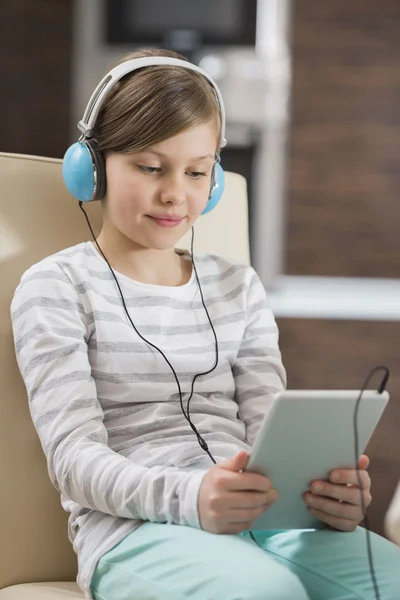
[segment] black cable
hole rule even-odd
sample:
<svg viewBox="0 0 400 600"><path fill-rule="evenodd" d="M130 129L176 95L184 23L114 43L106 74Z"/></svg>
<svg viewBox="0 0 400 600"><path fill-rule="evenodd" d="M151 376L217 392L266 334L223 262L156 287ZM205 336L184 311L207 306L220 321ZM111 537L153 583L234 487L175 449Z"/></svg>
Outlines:
<svg viewBox="0 0 400 600"><path fill-rule="evenodd" d="M207 308L205 302L197 270L194 259L193 247L194 243L194 229L192 226L191 251L191 259L202 303L212 330L215 342L215 362L212 368L207 371L195 374L192 380L191 387L191 391L187 403L187 413L185 412L181 387L178 377L174 368L162 350L148 340L138 331L129 314L121 288L115 273L97 241L86 212L83 207L83 203L79 200L79 206L83 213L94 241L99 251L109 267L118 289L124 310L134 330L143 341L160 353L170 368L174 376L178 389L181 409L184 416L197 438L199 445L208 455L213 463L217 463L209 450L206 442L190 419L190 402L194 393L194 385L198 377L210 374L217 368L219 361L219 356L218 339ZM378 371L383 369L386 373L377 391L381 393L385 390L389 377L389 370L384 365L371 370L362 387L355 406L353 421L356 470L358 483L360 489L361 505L362 511L364 518L367 541L367 549L370 573L374 588L376 600L380 600L380 596L373 561L370 538L369 523L364 499L360 472L358 468L359 452L359 440L357 423L358 411L362 396L371 378ZM263 549L257 541L250 530L249 535L258 546Z"/></svg>
<svg viewBox="0 0 400 600"><path fill-rule="evenodd" d="M356 402L353 419L354 445L356 469L358 485L360 489L361 506L364 517L369 568L374 589L376 600L380 600L380 594L373 561L370 534L370 527L362 486L360 471L358 467L358 461L360 456L359 447L359 439L357 421L359 407L363 394L373 375L380 370L384 370L385 374L378 388L378 393L382 393L385 389L390 375L388 368L384 366L378 366L370 371L362 387Z"/></svg>
<svg viewBox="0 0 400 600"><path fill-rule="evenodd" d="M188 414L186 414L183 404L183 397L179 379L173 366L163 351L144 337L138 330L130 317L120 285L116 276L108 260L97 241L96 237L91 226L90 221L84 208L82 201L79 201L79 206L83 213L94 241L99 251L106 262L111 272L117 286L124 310L134 330L143 341L160 353L170 368L174 376L177 385L182 413L196 436L200 446L208 455L214 464L217 464L209 450L206 442L190 419L189 412L189 404L194 392L194 383L199 376L208 375L217 368L219 357L217 336L206 306L200 284L197 271L194 260L193 253L194 227L192 229L192 249L191 256L192 262L199 288L202 303L209 321L214 335L216 350L216 358L215 363L212 368L207 371L196 374L192 380L191 391L188 401Z"/></svg>
<svg viewBox="0 0 400 600"><path fill-rule="evenodd" d="M194 229L192 226L191 249L191 258L202 303L213 333L215 342L215 364L210 370L205 373L199 373L195 375L192 381L190 395L187 402L187 414L186 418L190 423L190 402L194 393L194 384L199 376L209 374L217 368L219 361L219 354L218 341L215 330L206 305L205 303L203 294L199 279L194 257L194 253L193 249L194 245ZM208 447L204 439L198 433L197 435L199 443L203 450L207 452L214 464L216 464L216 461L208 450ZM181 402L182 412L183 410L183 403Z"/></svg>
<svg viewBox="0 0 400 600"><path fill-rule="evenodd" d="M213 333L215 342L215 362L212 368L205 372L196 374L192 380L190 394L187 403L187 414L184 410L182 392L178 377L174 368L162 350L147 340L137 329L133 322L127 309L124 297L118 280L108 260L97 241L86 212L83 207L83 204L80 200L79 206L83 213L94 241L99 251L106 262L112 274L117 286L125 312L134 330L141 339L159 352L163 357L169 366L173 374L177 384L181 408L183 414L196 436L200 446L208 455L215 465L216 461L209 450L206 442L190 419L190 402L194 393L194 385L198 377L209 374L217 368L219 361L219 352L217 336L205 302L197 270L194 258L194 229L192 226L191 249L191 259L202 303ZM259 545L251 531L249 531L250 536L257 545Z"/></svg>

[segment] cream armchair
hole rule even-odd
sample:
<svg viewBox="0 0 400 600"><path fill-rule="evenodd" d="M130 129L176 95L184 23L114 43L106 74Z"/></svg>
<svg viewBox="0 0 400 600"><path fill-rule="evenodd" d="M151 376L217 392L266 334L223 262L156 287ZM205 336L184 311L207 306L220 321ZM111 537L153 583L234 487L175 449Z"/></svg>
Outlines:
<svg viewBox="0 0 400 600"><path fill-rule="evenodd" d="M0 497L0 600L62 600L84 598L75 582L77 567L75 554L67 537L67 515L62 509L58 494L52 486L48 477L45 459L30 418L25 389L15 361L9 310L12 295L24 270L47 255L90 238L84 218L77 205L64 188L61 176L61 160L0 153L0 431L0 474L2 486ZM238 174L227 173L224 197L215 210L201 218L196 228L195 251L207 251L245 262L249 261L246 181ZM96 231L100 228L99 202L88 206L88 213ZM188 234L179 246L188 248L191 240Z"/></svg>
<svg viewBox="0 0 400 600"><path fill-rule="evenodd" d="M400 546L400 481L391 502L388 510L385 516L384 524L386 536L395 543Z"/></svg>

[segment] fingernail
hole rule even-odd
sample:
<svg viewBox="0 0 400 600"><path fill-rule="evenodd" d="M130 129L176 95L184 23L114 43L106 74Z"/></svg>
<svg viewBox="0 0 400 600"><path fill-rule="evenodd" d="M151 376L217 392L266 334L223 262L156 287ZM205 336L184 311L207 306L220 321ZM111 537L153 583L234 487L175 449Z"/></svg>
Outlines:
<svg viewBox="0 0 400 600"><path fill-rule="evenodd" d="M316 484L318 485L315 485L312 489L313 492L317 493L321 493L323 490L323 486L320 484Z"/></svg>
<svg viewBox="0 0 400 600"><path fill-rule="evenodd" d="M340 479L340 473L336 472L335 471L332 475L332 480L336 482L338 482Z"/></svg>
<svg viewBox="0 0 400 600"><path fill-rule="evenodd" d="M276 490L270 490L267 495L267 498L268 502L274 502L277 500L278 496L278 494Z"/></svg>

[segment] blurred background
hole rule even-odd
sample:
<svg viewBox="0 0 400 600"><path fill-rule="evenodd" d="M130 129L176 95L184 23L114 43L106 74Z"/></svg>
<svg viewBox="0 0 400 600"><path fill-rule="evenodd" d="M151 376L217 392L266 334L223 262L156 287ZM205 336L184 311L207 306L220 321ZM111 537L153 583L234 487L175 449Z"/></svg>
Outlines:
<svg viewBox="0 0 400 600"><path fill-rule="evenodd" d="M369 512L372 530L383 533L383 518L400 475L400 165L400 1L394 0L218 0L0 0L0 151L62 157L69 144L77 138L76 124L96 83L116 57L139 47L160 46L178 50L208 71L219 84L226 103L228 147L222 153L223 168L243 174L248 182L252 262L268 290L280 330L282 350L290 388L360 388L370 369L383 363L393 371L389 385L392 400L369 446L374 499ZM315 427L330 426L316 421Z"/></svg>

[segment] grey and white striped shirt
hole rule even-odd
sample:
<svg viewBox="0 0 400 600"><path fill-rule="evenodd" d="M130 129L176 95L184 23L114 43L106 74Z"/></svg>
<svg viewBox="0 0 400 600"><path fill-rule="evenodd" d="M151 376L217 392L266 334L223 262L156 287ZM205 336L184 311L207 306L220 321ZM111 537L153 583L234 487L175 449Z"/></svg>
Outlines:
<svg viewBox="0 0 400 600"><path fill-rule="evenodd" d="M188 468L206 457L182 413L175 378L162 356L139 338L126 317L116 285L106 264L90 241L48 257L26 271L14 295L11 309L17 361L28 392L31 415L45 453L52 483L60 493L63 508L70 513L68 535L78 555L79 571L77 580L87 599L91 598L90 583L96 565L101 556L146 520L199 527L197 496L205 471ZM197 379L190 405L190 417L218 462L232 456L241 449L249 450L274 393L285 386L285 374L278 346L278 331L261 282L252 268L209 255L198 255L195 260L206 304L218 338L219 363L215 371ZM130 315L140 333L164 352L176 370L182 390L185 409L194 374L210 370L215 360L215 344L194 273L187 284L175 287L144 284L117 273Z"/></svg>

